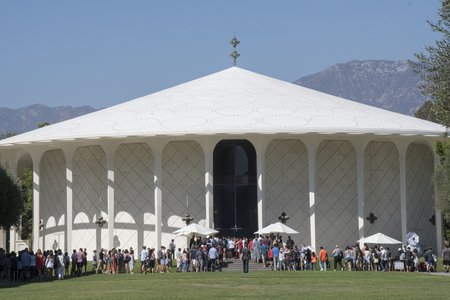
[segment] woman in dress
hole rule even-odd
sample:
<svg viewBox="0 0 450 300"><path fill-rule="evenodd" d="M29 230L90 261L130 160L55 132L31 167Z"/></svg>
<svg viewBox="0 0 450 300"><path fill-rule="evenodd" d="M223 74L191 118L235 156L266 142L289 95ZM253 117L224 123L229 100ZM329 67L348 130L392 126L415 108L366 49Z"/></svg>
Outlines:
<svg viewBox="0 0 450 300"><path fill-rule="evenodd" d="M38 280L41 280L43 277L44 267L45 267L44 263L44 259L45 259L43 254L42 253L41 249L38 249L36 253L36 265Z"/></svg>
<svg viewBox="0 0 450 300"><path fill-rule="evenodd" d="M45 261L45 266L47 277L50 279L52 279L53 275L54 263L54 257L53 250L49 250L48 254Z"/></svg>

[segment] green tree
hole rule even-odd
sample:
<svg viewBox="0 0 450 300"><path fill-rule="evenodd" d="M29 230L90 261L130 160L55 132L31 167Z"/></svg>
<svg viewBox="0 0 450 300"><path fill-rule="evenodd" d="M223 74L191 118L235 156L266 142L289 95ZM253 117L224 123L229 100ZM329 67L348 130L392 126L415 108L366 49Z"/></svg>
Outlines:
<svg viewBox="0 0 450 300"><path fill-rule="evenodd" d="M21 181L24 198L24 204L23 209L21 215L21 239L26 240L32 240L33 216L33 173L31 169L26 169L21 177Z"/></svg>
<svg viewBox="0 0 450 300"><path fill-rule="evenodd" d="M45 122L38 123L38 128L40 128L51 125L49 122L45 121Z"/></svg>
<svg viewBox="0 0 450 300"><path fill-rule="evenodd" d="M3 139L4 139L17 135L17 133L7 132L5 133L0 134L0 140Z"/></svg>
<svg viewBox="0 0 450 300"><path fill-rule="evenodd" d="M8 173L3 167L0 167L0 228L3 228L5 230L9 230L13 226L18 226L19 224L20 218L24 204L24 196L22 192L21 185L19 181L14 181Z"/></svg>
<svg viewBox="0 0 450 300"><path fill-rule="evenodd" d="M422 81L419 88L424 94L430 96L431 100L434 104L425 103L424 105L431 109L432 114L437 122L450 129L450 0L442 0L441 6L438 12L440 18L436 23L428 21L432 31L442 35L442 39L435 42L435 45L425 47L425 51L414 55L418 61L410 63L414 70L421 77Z"/></svg>
<svg viewBox="0 0 450 300"><path fill-rule="evenodd" d="M432 101L426 101L415 113L415 117L425 120L431 121L434 122L439 123L434 112L434 102Z"/></svg>
<svg viewBox="0 0 450 300"><path fill-rule="evenodd" d="M417 61L411 63L414 70L418 73L422 80L422 84L419 87L423 94L430 96L431 101L428 101L417 111L416 116L442 124L448 129L444 136L448 138L448 133L450 126L450 0L442 0L441 6L438 12L440 18L436 23L428 21L432 31L442 35L442 39L435 42L435 45L425 47L425 51L421 53L415 54ZM444 228L447 238L450 231L450 143L448 139L436 142L436 151L440 158L440 162L437 166L433 177L436 189L436 206L443 212L444 218Z"/></svg>

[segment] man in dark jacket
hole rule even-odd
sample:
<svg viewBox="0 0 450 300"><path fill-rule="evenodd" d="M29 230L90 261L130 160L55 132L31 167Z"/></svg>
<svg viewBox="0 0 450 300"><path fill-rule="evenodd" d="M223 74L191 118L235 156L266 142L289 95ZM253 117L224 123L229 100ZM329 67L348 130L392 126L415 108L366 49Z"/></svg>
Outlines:
<svg viewBox="0 0 450 300"><path fill-rule="evenodd" d="M243 271L244 273L248 273L249 271L249 262L251 258L251 252L247 245L247 243L245 243L242 252L242 258L241 258L243 262Z"/></svg>

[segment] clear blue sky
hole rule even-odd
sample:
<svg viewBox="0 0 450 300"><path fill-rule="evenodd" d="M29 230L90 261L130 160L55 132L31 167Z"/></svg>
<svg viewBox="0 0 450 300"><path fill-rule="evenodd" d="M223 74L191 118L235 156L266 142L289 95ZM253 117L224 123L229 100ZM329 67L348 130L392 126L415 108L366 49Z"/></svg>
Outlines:
<svg viewBox="0 0 450 300"><path fill-rule="evenodd" d="M399 60L412 59L415 52L419 52L440 37L432 32L425 20L436 21L440 0L328 0L254 1L232 0L222 1L202 0L168 1L132 0L115 1L79 0L75 1L53 0L28 1L22 0L0 0L0 106L15 108L37 103L53 106L68 105L90 105L96 108L106 107L148 94L230 67L232 47L229 43L235 32L240 41L238 66L273 77L289 81L320 71L331 65L352 60L375 59Z"/></svg>

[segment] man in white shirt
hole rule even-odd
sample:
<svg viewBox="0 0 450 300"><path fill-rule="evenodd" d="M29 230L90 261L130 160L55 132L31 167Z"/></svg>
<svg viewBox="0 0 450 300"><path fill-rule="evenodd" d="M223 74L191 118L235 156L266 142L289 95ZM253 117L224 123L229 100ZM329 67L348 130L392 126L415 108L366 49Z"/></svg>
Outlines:
<svg viewBox="0 0 450 300"><path fill-rule="evenodd" d="M210 266L212 271L214 272L216 267L216 261L218 256L218 252L214 245L209 249L208 255Z"/></svg>
<svg viewBox="0 0 450 300"><path fill-rule="evenodd" d="M147 258L148 254L148 252L145 245L144 247L143 245L143 247L140 253L141 270L141 274L142 273L145 271L145 262Z"/></svg>

